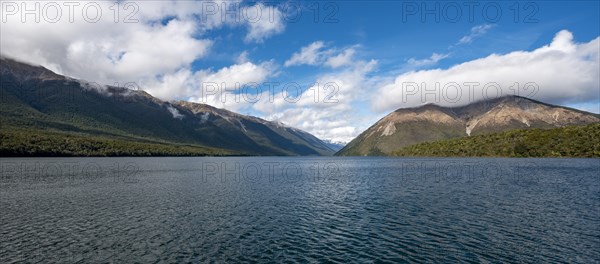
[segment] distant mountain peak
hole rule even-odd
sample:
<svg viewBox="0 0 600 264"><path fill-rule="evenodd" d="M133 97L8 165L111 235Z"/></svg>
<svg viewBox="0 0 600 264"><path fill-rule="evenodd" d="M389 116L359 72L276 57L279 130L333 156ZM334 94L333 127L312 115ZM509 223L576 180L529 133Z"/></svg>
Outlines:
<svg viewBox="0 0 600 264"><path fill-rule="evenodd" d="M0 56L0 74L13 74L20 81L32 78L47 80L61 80L66 79L66 77L59 75L48 69L44 67L37 65L33 65L26 63L20 62L5 56Z"/></svg>
<svg viewBox="0 0 600 264"><path fill-rule="evenodd" d="M3 126L42 132L47 130L65 134L75 133L89 137L98 137L109 140L116 138L127 141L166 144L170 147L183 146L193 146L210 153L231 153L239 155L331 155L335 152L324 142L307 132L256 117L248 116L202 104L181 101L167 102L154 97L142 90L136 90L107 85L100 85L59 75L41 66L34 66L3 57L0 62L0 74L2 78L0 120ZM11 81L20 85L10 85Z"/></svg>
<svg viewBox="0 0 600 264"><path fill-rule="evenodd" d="M548 104L528 98L515 95L508 95L500 97L474 102L467 105L455 107L446 107L433 104L427 104L417 107L398 109L382 118L339 151L337 155L386 155L395 150L418 143L504 131L514 129L541 128L551 128L600 122L598 115L570 108Z"/></svg>

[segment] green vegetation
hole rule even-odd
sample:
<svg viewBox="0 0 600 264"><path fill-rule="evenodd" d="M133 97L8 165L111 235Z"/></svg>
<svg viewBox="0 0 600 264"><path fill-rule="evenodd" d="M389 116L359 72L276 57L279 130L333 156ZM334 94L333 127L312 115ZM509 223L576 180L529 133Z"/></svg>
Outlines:
<svg viewBox="0 0 600 264"><path fill-rule="evenodd" d="M498 133L431 142L416 144L393 152L393 156L417 156L440 157L592 157L596 158L600 157L600 122L583 126L571 126L546 130L542 129L531 129L515 130Z"/></svg>
<svg viewBox="0 0 600 264"><path fill-rule="evenodd" d="M159 100L144 92L109 86L99 90L88 87L75 80L60 77L44 78L38 76L55 76L47 70L11 61L2 60L0 64L0 108L1 156L90 156L205 155L330 155L333 151L318 139L307 133L302 133L257 119L203 105L171 103Z"/></svg>
<svg viewBox="0 0 600 264"><path fill-rule="evenodd" d="M131 139L106 137L57 131L46 131L35 129L1 127L0 132L0 157L52 156L208 156L233 155L234 153L225 150L194 145L186 145L166 142L144 141L135 141Z"/></svg>

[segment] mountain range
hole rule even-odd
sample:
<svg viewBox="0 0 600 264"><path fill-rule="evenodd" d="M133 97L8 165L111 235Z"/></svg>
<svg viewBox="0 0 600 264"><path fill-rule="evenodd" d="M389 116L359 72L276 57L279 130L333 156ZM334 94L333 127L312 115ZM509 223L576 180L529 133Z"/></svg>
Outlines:
<svg viewBox="0 0 600 264"><path fill-rule="evenodd" d="M497 133L510 130L538 128L547 129L600 122L599 115L565 107L553 105L518 96L508 96L481 101L458 107L444 107L433 104L427 104L419 107L398 109L381 119L345 146L337 142L321 140L307 132L283 124L233 112L203 104L181 101L163 101L141 90L133 90L121 87L101 85L60 75L40 66L34 66L1 56L0 61L0 156L113 156L188 155L333 155L350 156L391 155L405 148L422 143Z"/></svg>
<svg viewBox="0 0 600 264"><path fill-rule="evenodd" d="M388 155L403 148L420 143L428 142L500 132L517 129L541 128L547 129L573 125L580 125L600 122L599 115L565 107L548 104L518 96L506 96L477 102L459 107L444 107L433 104L427 104L419 107L399 109L385 116L341 149L336 155L348 156Z"/></svg>
<svg viewBox="0 0 600 264"><path fill-rule="evenodd" d="M256 117L243 115L206 105L181 101L169 102L158 99L141 90L132 90L121 87L100 85L60 75L40 66L34 66L3 57L0 60L0 130L3 142L11 142L15 144L4 144L0 149L4 156L23 155L65 155L62 150L67 140L61 139L62 135L82 138L92 137L102 142L109 139L109 144L126 144L122 142L137 142L154 146L175 146L195 149L193 154L254 155L332 155L335 151L324 142L307 132L276 122L267 121ZM42 151L20 147L17 138L24 133L35 135L45 135L52 133L48 140L58 142L44 142L48 147ZM125 152L98 153L93 146L85 146L87 155L138 155ZM180 154L185 155L186 151L176 150ZM36 142L31 142L35 149Z"/></svg>

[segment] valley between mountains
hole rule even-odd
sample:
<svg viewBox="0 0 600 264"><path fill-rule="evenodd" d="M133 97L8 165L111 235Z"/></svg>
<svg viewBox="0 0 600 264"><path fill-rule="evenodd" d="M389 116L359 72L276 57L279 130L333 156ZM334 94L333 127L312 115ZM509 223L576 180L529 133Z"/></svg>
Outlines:
<svg viewBox="0 0 600 264"><path fill-rule="evenodd" d="M338 155L342 156L435 155L455 156L473 152L466 150L459 154L451 151L439 152L435 148L454 146L443 143L427 145L427 151L423 151L422 144L457 139L465 141L482 140L476 136L534 129L550 130L573 126L583 131L575 133L570 129L567 136L584 138L594 147L584 155L563 150L564 156L600 156L597 133L600 126L584 126L600 122L600 117L595 114L515 96L502 97L451 108L429 104L420 107L399 109L384 117L343 147L322 140L305 131L276 122L240 114L206 105L182 101L165 102L145 92L120 87L91 85L87 82L60 75L40 66L33 66L3 57L0 60L0 156L219 156L224 155L279 156L301 155L322 156ZM488 151L478 154L482 156L518 156L502 152L492 153ZM517 143L498 136L496 139L505 141L504 148L515 148ZM564 133L550 133L544 137L565 137ZM419 150L404 151L412 146L420 146ZM573 149L584 149L573 145Z"/></svg>

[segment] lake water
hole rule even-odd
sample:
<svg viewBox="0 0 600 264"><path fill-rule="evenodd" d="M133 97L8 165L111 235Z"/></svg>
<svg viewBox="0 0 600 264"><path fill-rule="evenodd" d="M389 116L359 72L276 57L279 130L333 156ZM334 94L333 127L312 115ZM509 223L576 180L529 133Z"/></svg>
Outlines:
<svg viewBox="0 0 600 264"><path fill-rule="evenodd" d="M600 159L418 159L351 157L229 157L225 158L68 158L0 159L0 263L26 262L59 263L82 262L277 262L445 262L553 262L596 263L600 261Z"/></svg>

